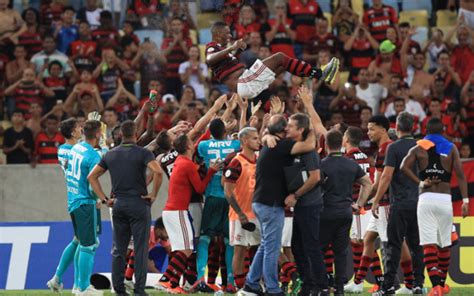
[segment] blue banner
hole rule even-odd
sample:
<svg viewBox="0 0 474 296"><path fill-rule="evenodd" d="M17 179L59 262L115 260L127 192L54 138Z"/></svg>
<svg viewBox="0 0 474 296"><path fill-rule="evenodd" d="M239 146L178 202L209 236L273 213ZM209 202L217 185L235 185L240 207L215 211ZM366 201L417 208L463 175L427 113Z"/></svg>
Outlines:
<svg viewBox="0 0 474 296"><path fill-rule="evenodd" d="M22 222L18 223L0 223L0 289L46 289L46 283L55 274L55 270L62 254L63 250L71 241L73 237L73 228L71 222ZM107 273L111 272L112 229L109 221L102 221L102 233L99 237L100 241L100 245L96 254L94 268L94 273ZM71 265L64 275L63 280L65 288L72 288L73 280L73 266Z"/></svg>

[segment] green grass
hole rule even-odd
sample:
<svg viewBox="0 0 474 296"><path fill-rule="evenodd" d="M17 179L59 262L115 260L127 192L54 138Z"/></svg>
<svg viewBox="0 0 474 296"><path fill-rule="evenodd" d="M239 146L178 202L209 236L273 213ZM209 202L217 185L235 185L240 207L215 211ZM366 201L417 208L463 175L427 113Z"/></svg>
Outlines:
<svg viewBox="0 0 474 296"><path fill-rule="evenodd" d="M46 290L16 290L10 291L0 290L0 295L25 296L55 295L59 295ZM451 288L451 293L450 291L449 296L470 296L474 295L474 288ZM155 296L160 295L172 295L152 290L147 290L147 294ZM346 295L359 295L363 296L370 295L370 294L366 292L362 294L352 294L346 293ZM62 295L71 295L69 290L65 290ZM111 296L115 295L115 294L108 292L104 293L104 295ZM191 296L195 296L199 295L202 296L205 294L187 294ZM207 295L212 295L211 293Z"/></svg>

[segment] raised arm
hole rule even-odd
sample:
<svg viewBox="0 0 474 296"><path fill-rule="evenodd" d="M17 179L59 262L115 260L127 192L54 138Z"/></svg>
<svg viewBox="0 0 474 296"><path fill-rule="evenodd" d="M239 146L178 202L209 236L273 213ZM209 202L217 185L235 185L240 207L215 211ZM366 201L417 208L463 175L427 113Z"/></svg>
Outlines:
<svg viewBox="0 0 474 296"><path fill-rule="evenodd" d="M217 113L218 111L222 109L223 106L227 100L227 95L223 94L225 95L220 96L214 103L214 104L207 112L203 117L201 117L188 134L189 139L194 142L198 137L205 129L208 124Z"/></svg>
<svg viewBox="0 0 474 296"><path fill-rule="evenodd" d="M325 128L323 123L320 117L316 111L313 104L313 96L310 90L305 86L301 86L298 90L298 96L302 101L310 117L311 123L318 137L322 135L325 136L327 133L327 129Z"/></svg>
<svg viewBox="0 0 474 296"><path fill-rule="evenodd" d="M206 57L206 63L209 65L213 65L224 59L228 57L228 54L234 51L235 50L240 49L244 50L246 47L246 43L242 40L244 39L240 39L236 41L235 41L232 45L225 49L221 51L214 53L208 53Z"/></svg>

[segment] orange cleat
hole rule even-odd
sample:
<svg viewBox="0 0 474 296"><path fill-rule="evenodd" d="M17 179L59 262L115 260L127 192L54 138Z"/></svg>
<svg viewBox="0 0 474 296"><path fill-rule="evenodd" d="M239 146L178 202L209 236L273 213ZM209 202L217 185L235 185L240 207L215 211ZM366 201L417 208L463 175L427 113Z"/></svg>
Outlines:
<svg viewBox="0 0 474 296"><path fill-rule="evenodd" d="M165 292L172 287L171 286L171 282L169 281L159 281L154 285L155 289L161 291Z"/></svg>
<svg viewBox="0 0 474 296"><path fill-rule="evenodd" d="M450 293L450 288L448 284L445 284L443 288L443 294L446 295Z"/></svg>
<svg viewBox="0 0 474 296"><path fill-rule="evenodd" d="M428 296L442 296L444 295L443 290L443 288L442 287L438 285L438 286L433 287L428 294Z"/></svg>
<svg viewBox="0 0 474 296"><path fill-rule="evenodd" d="M179 286L178 286L174 288L169 287L171 288L167 289L167 292L171 294L189 294Z"/></svg>
<svg viewBox="0 0 474 296"><path fill-rule="evenodd" d="M376 284L372 286L373 287L369 289L368 292L370 293L374 293L380 290L380 286Z"/></svg>

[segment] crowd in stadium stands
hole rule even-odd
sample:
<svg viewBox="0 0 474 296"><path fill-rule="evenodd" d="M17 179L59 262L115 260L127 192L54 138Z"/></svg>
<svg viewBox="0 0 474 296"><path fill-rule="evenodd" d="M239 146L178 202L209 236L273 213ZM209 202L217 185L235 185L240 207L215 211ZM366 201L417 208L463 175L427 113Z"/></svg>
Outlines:
<svg viewBox="0 0 474 296"><path fill-rule="evenodd" d="M72 116L84 121L89 112L98 111L107 125L107 142L111 148L114 144L113 131L121 121L135 118L146 105L150 89L158 92L159 108L154 113L146 112L139 129L145 131L147 118L154 117L154 133L170 128L180 120L195 123L222 93L227 92L226 87L212 78L203 55L205 44L210 41L209 29L213 21L221 19L228 23L235 39L243 38L248 47L237 56L249 67L257 58L263 59L276 52L282 52L291 57L301 58L314 65L325 65L334 55L341 59L342 70L333 84L281 74L270 87L257 97L264 104L257 114L261 122L270 107L269 98L276 95L285 103L287 115L304 110L303 104L295 97L298 87L304 83L313 88L314 106L328 126L340 123L359 126L365 131L371 115L384 114L395 124L396 115L405 110L416 116L415 135L424 135L429 117L440 117L445 125L445 135L459 147L463 158L470 158L474 140L474 59L473 28L461 13L452 19L450 27L436 25L442 16L436 12L453 1L417 1L429 3L434 12L424 17L431 28L421 28L414 25L421 20L401 18L406 1L389 1L394 7L381 0L363 1L267 0L201 0L198 8L196 2L172 0L165 4L157 0L130 0L122 19L121 8L106 9L108 1L86 0L82 8L74 1L49 0L31 1L37 8L23 7L21 11L12 8L8 0L0 0L0 116L3 121L0 129L5 157L0 158L0 163L14 164L21 163L42 164L57 163L57 147L65 141L58 131L59 121ZM374 147L367 138L363 142L365 152L373 151Z"/></svg>

